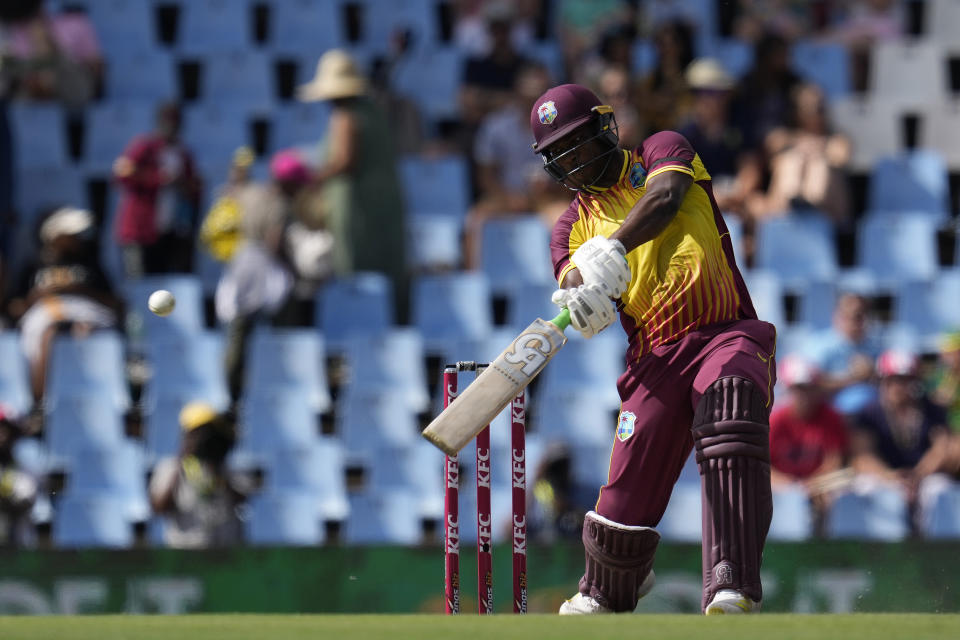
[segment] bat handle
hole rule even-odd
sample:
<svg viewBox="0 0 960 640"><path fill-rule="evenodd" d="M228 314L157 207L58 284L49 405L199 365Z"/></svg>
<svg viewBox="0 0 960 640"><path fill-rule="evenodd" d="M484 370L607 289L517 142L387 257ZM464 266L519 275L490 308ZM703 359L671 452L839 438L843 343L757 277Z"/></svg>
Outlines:
<svg viewBox="0 0 960 640"><path fill-rule="evenodd" d="M565 330L569 325L570 323L570 312L567 308L563 308L557 316L553 318L550 322L559 328L561 332Z"/></svg>

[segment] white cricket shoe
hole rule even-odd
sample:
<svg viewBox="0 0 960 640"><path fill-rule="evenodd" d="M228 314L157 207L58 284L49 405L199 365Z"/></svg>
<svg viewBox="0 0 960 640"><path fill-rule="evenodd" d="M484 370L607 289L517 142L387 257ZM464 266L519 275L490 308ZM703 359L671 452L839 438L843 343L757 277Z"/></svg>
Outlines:
<svg viewBox="0 0 960 640"><path fill-rule="evenodd" d="M582 594L578 592L571 598L565 601L561 606L559 610L559 615L581 615L613 613L613 611L597 602L594 598ZM652 569L638 589L638 598L642 598L651 591L655 583L655 575Z"/></svg>
<svg viewBox="0 0 960 640"><path fill-rule="evenodd" d="M716 594L711 602L706 608L705 615L714 615L737 614L749 613L760 609L760 602L754 601L748 598L740 592L732 589L723 589Z"/></svg>

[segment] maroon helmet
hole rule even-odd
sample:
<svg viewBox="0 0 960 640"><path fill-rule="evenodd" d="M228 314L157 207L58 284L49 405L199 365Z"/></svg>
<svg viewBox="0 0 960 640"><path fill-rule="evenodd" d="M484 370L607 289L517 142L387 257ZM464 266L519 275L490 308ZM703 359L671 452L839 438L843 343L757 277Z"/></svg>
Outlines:
<svg viewBox="0 0 960 640"><path fill-rule="evenodd" d="M619 138L612 108L603 104L597 96L587 88L574 84L565 84L552 87L534 103L530 117L531 127L535 140L533 149L543 157L545 171L556 180L573 190L590 189L604 172L618 149ZM568 184L567 180L602 159L606 159L605 165L589 184ZM568 148L558 148L555 143L574 131L582 128L591 135ZM576 152L588 146L596 147L596 152L586 159L580 159ZM578 158L579 162L573 166L563 160L572 157Z"/></svg>

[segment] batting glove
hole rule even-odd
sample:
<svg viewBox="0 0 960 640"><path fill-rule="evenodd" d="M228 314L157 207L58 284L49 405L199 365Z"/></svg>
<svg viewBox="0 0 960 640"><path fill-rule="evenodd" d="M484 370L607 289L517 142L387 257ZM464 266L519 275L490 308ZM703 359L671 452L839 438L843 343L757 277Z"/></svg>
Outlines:
<svg viewBox="0 0 960 640"><path fill-rule="evenodd" d="M571 325L586 338L592 337L612 324L616 318L616 305L599 286L585 284L573 289L560 289L551 294L553 303L570 311Z"/></svg>
<svg viewBox="0 0 960 640"><path fill-rule="evenodd" d="M631 271L625 257L625 248L619 240L611 240L602 236L596 236L583 243L575 252L572 257L572 262L579 270L585 284L598 284L609 298L619 298L628 288L631 278Z"/></svg>

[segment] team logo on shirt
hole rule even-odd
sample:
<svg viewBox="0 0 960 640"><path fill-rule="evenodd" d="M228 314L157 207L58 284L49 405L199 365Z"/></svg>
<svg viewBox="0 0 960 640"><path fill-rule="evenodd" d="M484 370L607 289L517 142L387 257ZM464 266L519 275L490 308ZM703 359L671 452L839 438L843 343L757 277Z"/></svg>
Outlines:
<svg viewBox="0 0 960 640"><path fill-rule="evenodd" d="M555 103L554 101L548 101L541 104L537 109L538 118L541 124L549 124L554 121L558 114Z"/></svg>
<svg viewBox="0 0 960 640"><path fill-rule="evenodd" d="M617 439L623 442L630 438L634 434L635 428L636 415L632 412L628 411L622 411L619 415L618 424L616 434Z"/></svg>
<svg viewBox="0 0 960 640"><path fill-rule="evenodd" d="M629 180L631 185L635 190L644 186L647 174L646 171L640 162L636 162L631 166L629 174Z"/></svg>

